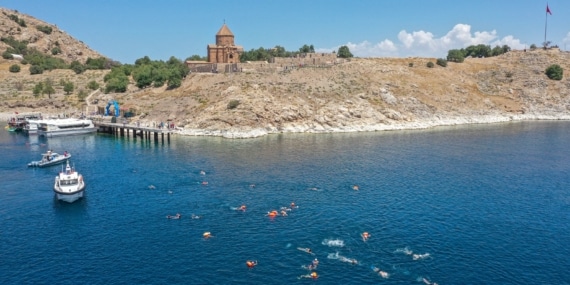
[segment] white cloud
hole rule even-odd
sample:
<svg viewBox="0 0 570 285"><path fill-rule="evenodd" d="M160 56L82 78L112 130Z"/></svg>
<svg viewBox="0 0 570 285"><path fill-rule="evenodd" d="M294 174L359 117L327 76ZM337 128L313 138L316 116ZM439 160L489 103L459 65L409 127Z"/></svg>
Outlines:
<svg viewBox="0 0 570 285"><path fill-rule="evenodd" d="M352 43L350 42L346 44L354 55L358 57L404 57L411 56L434 57L445 57L450 49L458 49L480 44L491 45L490 47L507 45L513 49L523 49L525 46L517 39L510 35L499 39L496 30L488 31L481 31L471 32L471 25L463 24L457 24L448 32L444 36L437 38L430 32L421 30L409 33L405 30L400 31L397 36L399 43L386 39L376 44L365 41L358 43ZM324 52L338 50L338 47L331 49L319 49L319 52ZM570 32L563 41L570 42Z"/></svg>

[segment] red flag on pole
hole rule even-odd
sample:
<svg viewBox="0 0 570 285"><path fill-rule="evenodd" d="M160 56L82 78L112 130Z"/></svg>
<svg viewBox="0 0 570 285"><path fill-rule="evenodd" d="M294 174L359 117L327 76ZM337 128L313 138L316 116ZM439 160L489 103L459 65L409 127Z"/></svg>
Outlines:
<svg viewBox="0 0 570 285"><path fill-rule="evenodd" d="M546 12L546 13L550 14L551 16L552 14L549 8L548 4L547 3Z"/></svg>

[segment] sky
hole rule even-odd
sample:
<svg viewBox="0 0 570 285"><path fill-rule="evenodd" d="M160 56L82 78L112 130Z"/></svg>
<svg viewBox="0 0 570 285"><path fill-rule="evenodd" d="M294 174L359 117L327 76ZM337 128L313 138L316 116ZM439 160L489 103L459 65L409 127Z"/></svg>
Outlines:
<svg viewBox="0 0 570 285"><path fill-rule="evenodd" d="M215 44L215 35L225 22L235 36L235 45L241 45L246 50L282 46L288 51L298 51L304 44L313 45L317 52L331 52L346 44L355 57L446 57L449 49L458 49L479 44L494 46L508 45L513 49L529 48L532 43L541 47L545 39L563 50L570 50L570 1L566 0L489 0L468 1L448 0L291 0L287 1L259 0L219 0L215 1L171 0L0 0L0 6L29 15L54 25L108 58L124 63L133 63L136 59L147 56L154 60L166 60L172 56L183 60L193 55L207 56L207 44ZM546 13L547 4L552 15Z"/></svg>

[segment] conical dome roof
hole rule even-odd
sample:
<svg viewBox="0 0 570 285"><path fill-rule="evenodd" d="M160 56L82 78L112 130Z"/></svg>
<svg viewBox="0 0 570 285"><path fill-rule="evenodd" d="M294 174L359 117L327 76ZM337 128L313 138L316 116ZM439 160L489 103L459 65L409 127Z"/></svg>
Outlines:
<svg viewBox="0 0 570 285"><path fill-rule="evenodd" d="M229 29L225 23L223 25L217 33L216 36L234 36L230 29Z"/></svg>

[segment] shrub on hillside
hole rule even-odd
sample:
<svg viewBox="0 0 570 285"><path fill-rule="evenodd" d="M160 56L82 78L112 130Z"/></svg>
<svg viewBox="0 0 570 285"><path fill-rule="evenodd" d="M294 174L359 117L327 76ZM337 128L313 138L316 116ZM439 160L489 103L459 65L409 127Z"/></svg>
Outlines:
<svg viewBox="0 0 570 285"><path fill-rule="evenodd" d="M6 51L2 53L2 58L5 59L10 60L14 59L13 54L8 51Z"/></svg>
<svg viewBox="0 0 570 285"><path fill-rule="evenodd" d="M9 71L13 73L17 73L20 72L20 66L17 64L13 64L15 65L11 65L9 68Z"/></svg>
<svg viewBox="0 0 570 285"><path fill-rule="evenodd" d="M561 80L563 77L563 69L557 64L553 64L547 68L545 72L548 78L552 80Z"/></svg>
<svg viewBox="0 0 570 285"><path fill-rule="evenodd" d="M88 83L87 87L92 90L97 90L100 86L98 82L97 84L97 82L93 80Z"/></svg>
<svg viewBox="0 0 570 285"><path fill-rule="evenodd" d="M434 63L430 61L431 62L429 62L425 65L429 68L433 68L434 67Z"/></svg>
<svg viewBox="0 0 570 285"><path fill-rule="evenodd" d="M34 65L30 66L29 70L31 75L40 74L44 73L43 72L43 68L41 66L37 65Z"/></svg>
<svg viewBox="0 0 570 285"><path fill-rule="evenodd" d="M414 64L411 62L407 65L410 67L413 67Z"/></svg>
<svg viewBox="0 0 570 285"><path fill-rule="evenodd" d="M38 25L37 24L36 29L46 34L51 34L52 32L52 27L46 25L42 26L43 25Z"/></svg>
<svg viewBox="0 0 570 285"><path fill-rule="evenodd" d="M440 66L445 67L447 66L447 60L446 60L442 58L438 58L436 62L436 64Z"/></svg>
<svg viewBox="0 0 570 285"><path fill-rule="evenodd" d="M61 53L62 52L60 48L58 47L53 47L51 51L52 55L56 55Z"/></svg>
<svg viewBox="0 0 570 285"><path fill-rule="evenodd" d="M238 108L236 107L240 104L239 100L232 100L228 103L227 108L228 109L233 109Z"/></svg>

